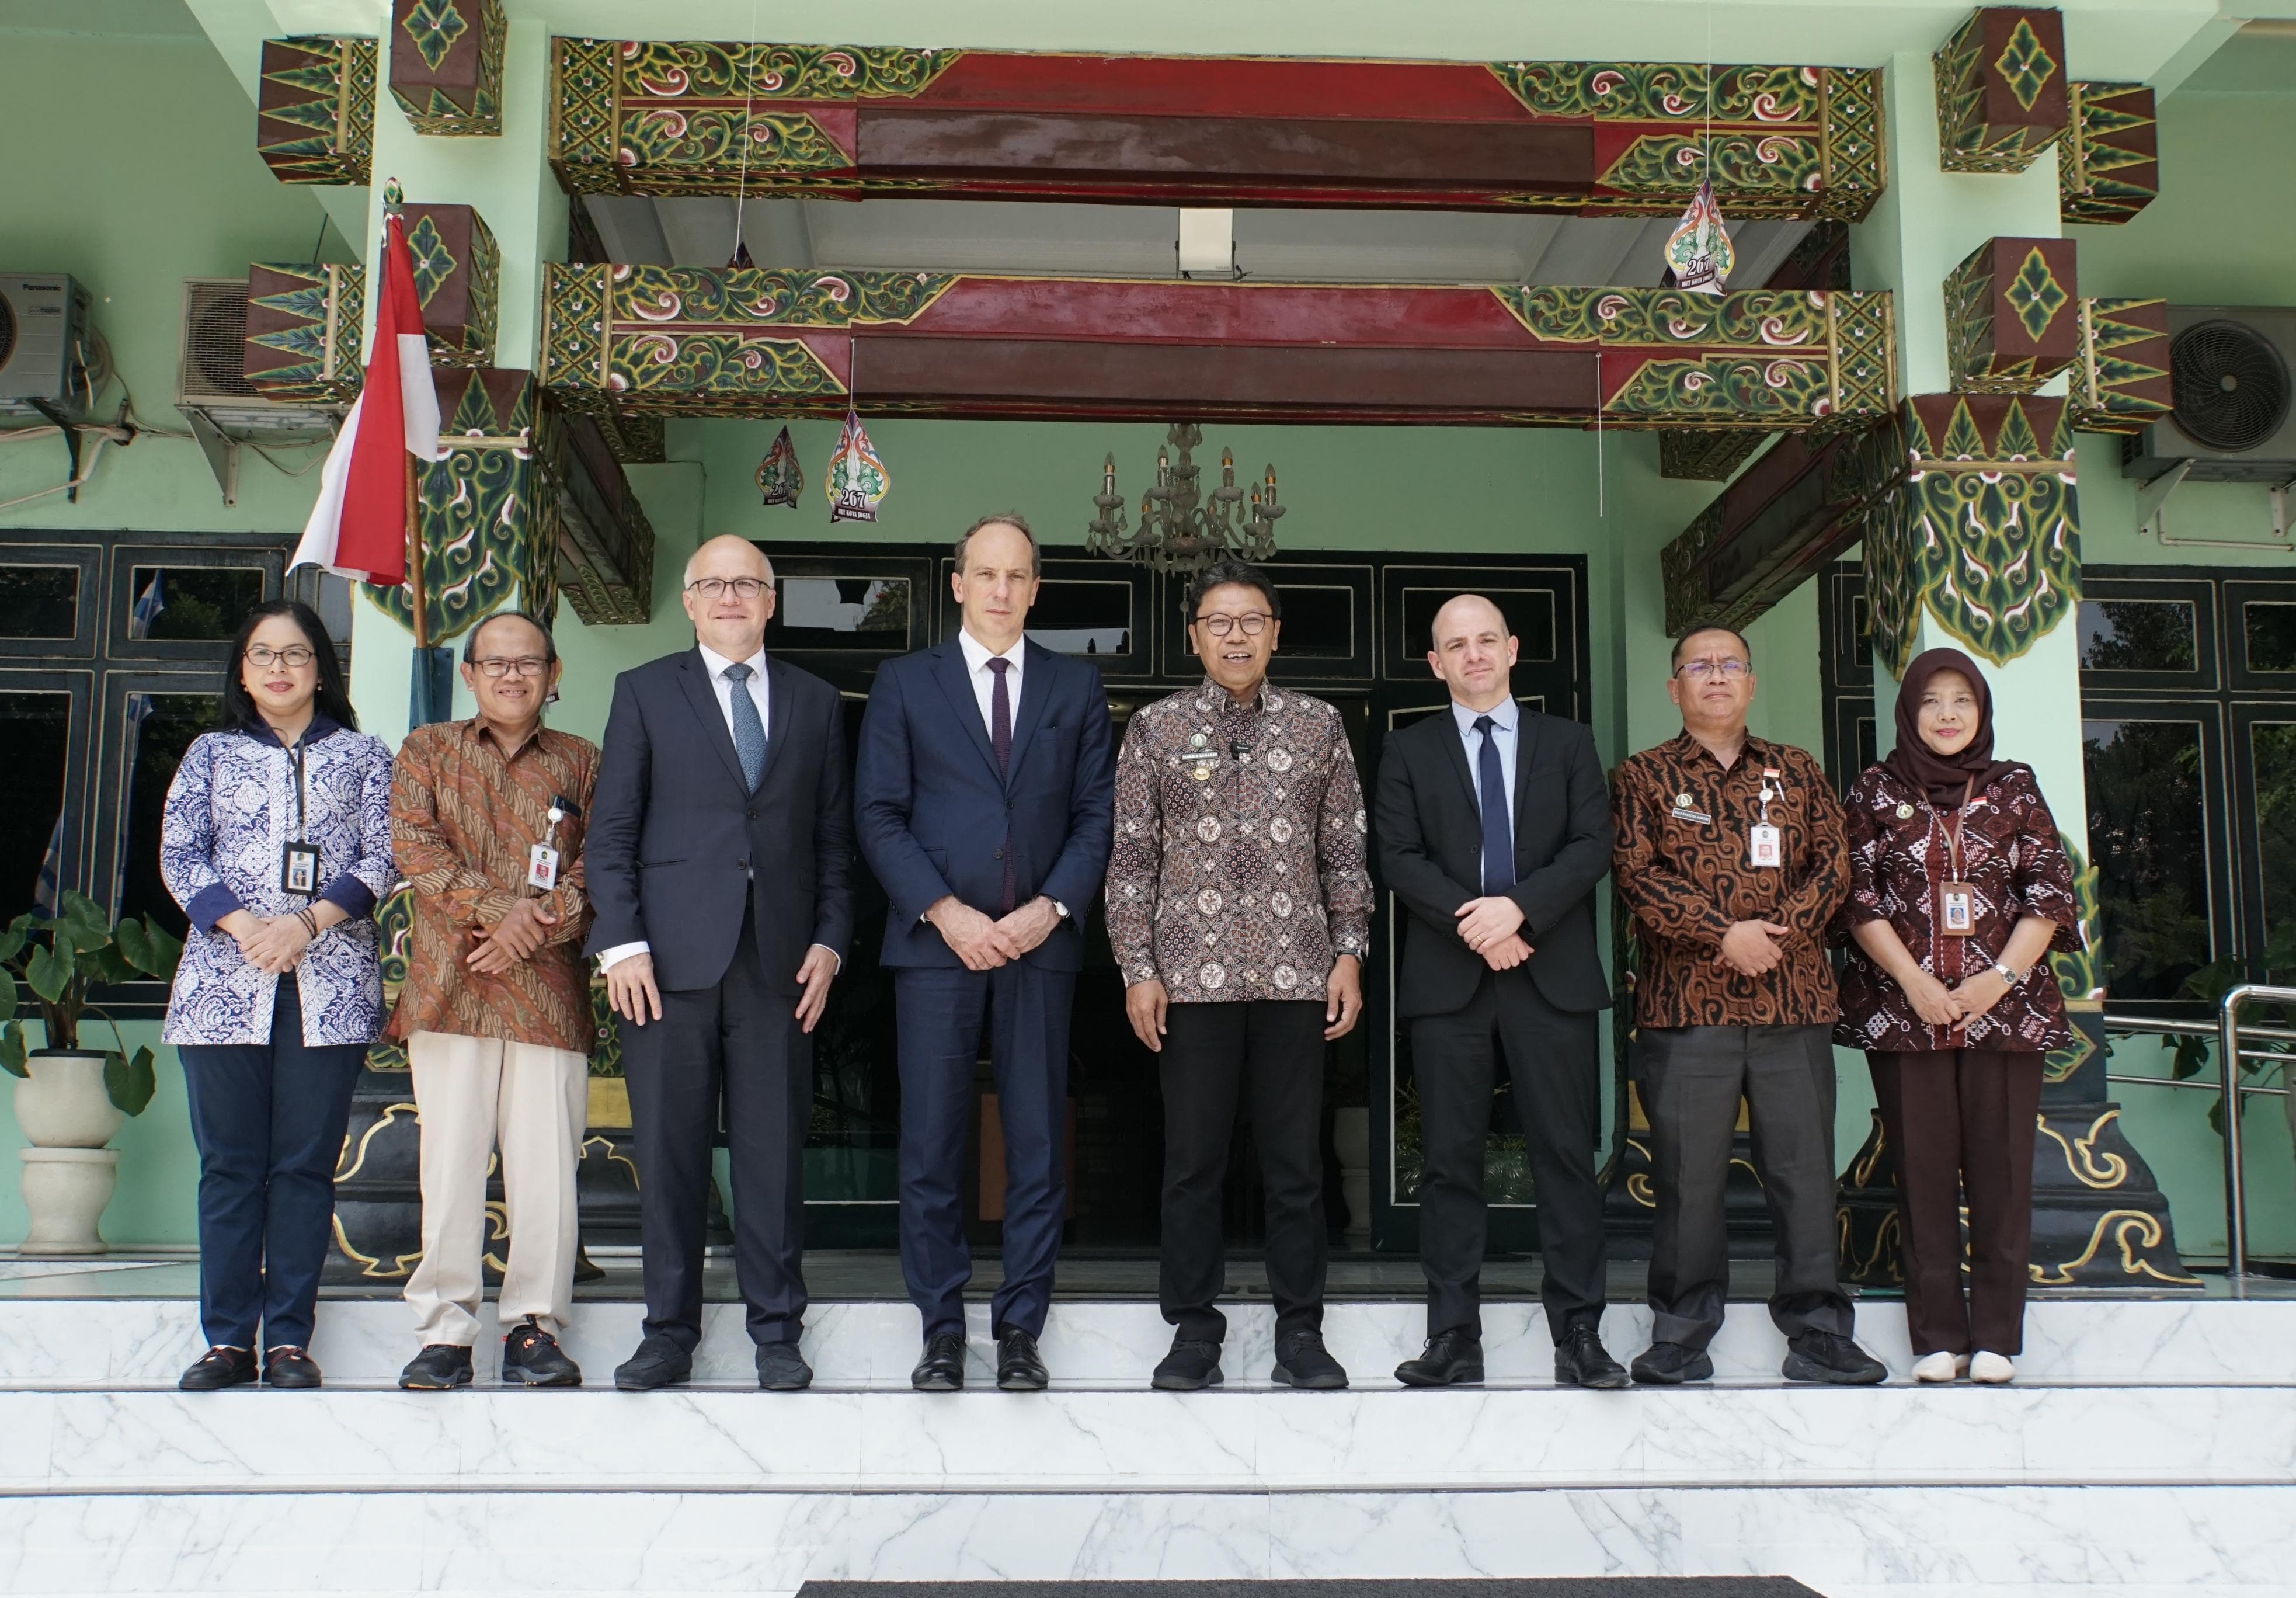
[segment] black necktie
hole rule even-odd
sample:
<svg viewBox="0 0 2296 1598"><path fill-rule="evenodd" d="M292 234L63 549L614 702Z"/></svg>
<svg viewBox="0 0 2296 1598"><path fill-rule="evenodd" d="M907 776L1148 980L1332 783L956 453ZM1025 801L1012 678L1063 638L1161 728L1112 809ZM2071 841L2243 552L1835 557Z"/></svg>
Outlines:
<svg viewBox="0 0 2296 1598"><path fill-rule="evenodd" d="M1479 716L1472 725L1481 738L1479 760L1482 844L1482 890L1486 895L1504 894L1513 888L1515 879L1510 815L1507 809L1504 773L1494 737L1496 723L1488 714Z"/></svg>

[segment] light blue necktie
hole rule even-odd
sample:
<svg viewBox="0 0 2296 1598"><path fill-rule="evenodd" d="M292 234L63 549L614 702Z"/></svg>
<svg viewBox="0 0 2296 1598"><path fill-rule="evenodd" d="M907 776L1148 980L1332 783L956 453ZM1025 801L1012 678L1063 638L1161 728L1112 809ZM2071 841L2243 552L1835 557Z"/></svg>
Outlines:
<svg viewBox="0 0 2296 1598"><path fill-rule="evenodd" d="M747 690L746 684L754 673L747 663L736 663L726 667L721 675L734 686L732 695L732 729L736 750L749 791L756 791L764 770L767 750L766 732L753 696Z"/></svg>
<svg viewBox="0 0 2296 1598"><path fill-rule="evenodd" d="M1503 769L1494 737L1496 724L1491 716L1480 715L1472 726L1481 736L1479 762L1482 842L1482 885L1485 895L1505 894L1514 886L1515 878L1510 817L1507 811Z"/></svg>

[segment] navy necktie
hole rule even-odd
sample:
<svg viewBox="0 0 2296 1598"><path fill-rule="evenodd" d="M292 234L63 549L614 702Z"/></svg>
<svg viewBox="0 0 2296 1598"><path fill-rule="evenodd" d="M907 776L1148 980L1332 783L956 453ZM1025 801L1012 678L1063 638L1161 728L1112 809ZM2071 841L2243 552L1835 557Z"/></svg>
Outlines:
<svg viewBox="0 0 2296 1598"><path fill-rule="evenodd" d="M1479 761L1482 845L1482 890L1486 895L1504 894L1513 888L1515 878L1510 815L1507 807L1503 769L1495 740L1495 722L1489 715L1480 715L1472 725L1480 737Z"/></svg>
<svg viewBox="0 0 2296 1598"><path fill-rule="evenodd" d="M993 676L991 719L991 742L1001 776L1008 775L1013 737L1011 703L1006 675L1012 662L999 655L986 662ZM1009 914L1015 908L1016 892L1009 832L1005 847L1000 852L1003 857L1002 902L999 915Z"/></svg>
<svg viewBox="0 0 2296 1598"><path fill-rule="evenodd" d="M748 790L754 794L762 777L767 750L767 737L754 697L745 686L754 671L746 663L726 666L722 674L731 684L732 732Z"/></svg>

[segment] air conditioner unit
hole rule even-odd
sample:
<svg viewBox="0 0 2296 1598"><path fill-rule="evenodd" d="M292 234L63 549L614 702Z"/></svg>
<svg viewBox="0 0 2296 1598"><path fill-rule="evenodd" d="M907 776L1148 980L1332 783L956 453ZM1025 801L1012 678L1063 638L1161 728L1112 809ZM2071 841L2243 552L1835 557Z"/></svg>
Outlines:
<svg viewBox="0 0 2296 1598"><path fill-rule="evenodd" d="M2173 405L2169 416L2123 439L2123 474L2149 484L2177 471L2180 481L2267 483L2279 488L2296 479L2296 388L2292 388L2292 369L2296 369L2296 307L2243 308L2172 305L2168 309Z"/></svg>
<svg viewBox="0 0 2296 1598"><path fill-rule="evenodd" d="M243 444L278 445L327 440L333 435L347 408L339 403L266 398L249 380L245 368L248 281L242 278L186 278L179 335L180 357L176 403L187 418L223 490L225 504L235 503L239 449Z"/></svg>
<svg viewBox="0 0 2296 1598"><path fill-rule="evenodd" d="M0 416L44 416L52 421L83 412L92 400L88 388L89 300L86 289L67 274L0 273Z"/></svg>

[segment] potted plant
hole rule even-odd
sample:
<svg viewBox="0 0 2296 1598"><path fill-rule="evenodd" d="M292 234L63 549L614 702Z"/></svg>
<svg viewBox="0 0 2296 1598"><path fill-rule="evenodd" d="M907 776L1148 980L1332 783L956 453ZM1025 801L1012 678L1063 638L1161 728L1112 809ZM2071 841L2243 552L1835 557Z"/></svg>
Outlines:
<svg viewBox="0 0 2296 1598"><path fill-rule="evenodd" d="M105 1147L125 1116L141 1114L155 1092L153 1054L147 1046L128 1053L113 1018L88 1001L92 987L145 976L171 980L184 945L152 921L130 917L112 926L98 905L82 894L66 891L54 915L20 914L0 935L0 1067L20 1079L13 1091L17 1124L32 1146L21 1150L22 1188L31 1223L20 1252L29 1255L80 1255L105 1250L95 1225L116 1185L117 1152ZM110 1026L116 1048L109 1051L81 1047L81 1022L92 1013ZM20 985L29 991L44 1028L45 1048L27 1050Z"/></svg>

